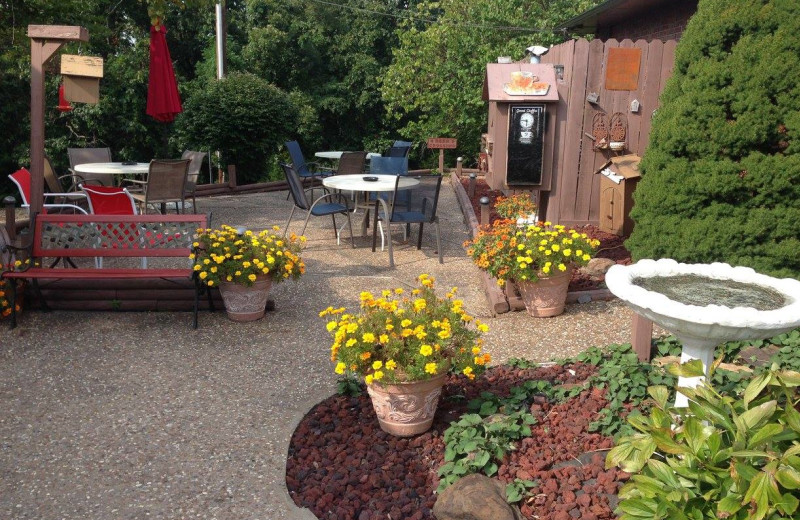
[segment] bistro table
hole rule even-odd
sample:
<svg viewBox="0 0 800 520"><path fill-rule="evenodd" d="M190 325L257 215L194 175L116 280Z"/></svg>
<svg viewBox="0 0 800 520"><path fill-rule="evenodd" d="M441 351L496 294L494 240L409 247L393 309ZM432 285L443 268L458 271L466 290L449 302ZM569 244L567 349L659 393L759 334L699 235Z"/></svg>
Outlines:
<svg viewBox="0 0 800 520"><path fill-rule="evenodd" d="M338 190L345 190L368 193L394 192L396 184L399 189L410 189L419 184L419 180L412 177L400 176L397 184L398 175L368 175L352 174L350 175L339 175L322 178L322 182L325 187ZM394 267L390 226L387 221L388 247L390 262L390 267ZM390 215L389 208L385 199L379 196L377 200L381 205L386 216ZM361 236L366 234L368 212L365 213L361 226ZM365 180L367 179L378 179L376 180Z"/></svg>
<svg viewBox="0 0 800 520"><path fill-rule="evenodd" d="M76 165L73 170L79 174L83 173L100 174L111 176L141 176L146 175L149 171L149 163L141 163L137 162L133 163L121 162L109 162L105 163L87 163ZM113 184L120 184L117 180Z"/></svg>
<svg viewBox="0 0 800 520"><path fill-rule="evenodd" d="M342 151L323 151L315 153L315 157L333 160L339 160L344 152ZM368 161L375 157L381 157L381 153L368 152L366 155L366 160Z"/></svg>

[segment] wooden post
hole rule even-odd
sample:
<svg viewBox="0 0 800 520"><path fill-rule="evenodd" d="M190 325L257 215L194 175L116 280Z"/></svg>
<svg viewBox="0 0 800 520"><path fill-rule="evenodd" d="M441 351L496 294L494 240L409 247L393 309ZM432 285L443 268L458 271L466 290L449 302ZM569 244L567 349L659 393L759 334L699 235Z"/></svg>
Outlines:
<svg viewBox="0 0 800 520"><path fill-rule="evenodd" d="M15 207L15 200L13 196L8 196L3 199L3 203L5 207L5 227L10 240L14 240L16 236Z"/></svg>
<svg viewBox="0 0 800 520"><path fill-rule="evenodd" d="M456 174L461 177L463 165L463 159L462 157L458 157L456 161Z"/></svg>
<svg viewBox="0 0 800 520"><path fill-rule="evenodd" d="M453 138L429 138L426 144L429 149L440 149L439 158L439 170L440 174L444 175L444 149L455 149L457 146L457 139Z"/></svg>
<svg viewBox="0 0 800 520"><path fill-rule="evenodd" d="M645 362L650 362L651 343L653 328L653 322L637 313L634 313L632 324L632 334L631 341L633 349L636 353L640 361Z"/></svg>
<svg viewBox="0 0 800 520"><path fill-rule="evenodd" d="M444 174L444 149L440 149L439 154L439 170L440 174Z"/></svg>
<svg viewBox="0 0 800 520"><path fill-rule="evenodd" d="M30 211L31 217L42 211L43 205L44 182L45 102L45 75L44 66L66 41L88 41L89 37L88 32L85 28L76 26L28 25L28 35L31 40L31 113L30 150L31 162Z"/></svg>
<svg viewBox="0 0 800 520"><path fill-rule="evenodd" d="M228 169L228 184L231 189L235 188L237 184L236 173L236 166L234 165L229 165L227 169Z"/></svg>

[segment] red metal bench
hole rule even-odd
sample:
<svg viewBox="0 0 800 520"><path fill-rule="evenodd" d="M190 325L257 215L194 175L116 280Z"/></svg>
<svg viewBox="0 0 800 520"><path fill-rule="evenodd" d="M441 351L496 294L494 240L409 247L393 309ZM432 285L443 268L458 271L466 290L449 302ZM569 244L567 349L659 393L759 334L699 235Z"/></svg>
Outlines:
<svg viewBox="0 0 800 520"><path fill-rule="evenodd" d="M84 215L39 214L33 220L33 235L30 245L24 249L31 260L26 268L2 273L1 278L13 280L25 279L32 280L34 288L45 309L47 309L38 286L38 279L145 279L190 278L194 280L195 289L193 327L197 329L199 297L205 286L195 276L188 257L193 250L193 244L197 228L207 228L207 217L203 215ZM186 258L186 267L156 268L146 267L144 261L142 268L101 268L103 258L166 258ZM72 259L95 258L95 267L76 267ZM46 258L64 259L61 267L57 267L58 260L47 267L42 261ZM11 283L11 306L13 310L16 296L16 283ZM16 326L16 313L12 311L11 328ZM213 302L209 295L209 306L213 310Z"/></svg>

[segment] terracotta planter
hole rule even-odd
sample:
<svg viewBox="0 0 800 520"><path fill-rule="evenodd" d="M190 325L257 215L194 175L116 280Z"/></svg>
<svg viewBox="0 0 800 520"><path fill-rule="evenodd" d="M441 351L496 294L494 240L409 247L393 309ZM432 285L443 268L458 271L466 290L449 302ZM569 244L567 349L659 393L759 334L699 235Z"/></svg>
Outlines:
<svg viewBox="0 0 800 520"><path fill-rule="evenodd" d="M571 277L571 267L565 271L551 276L542 276L536 282L526 281L517 281L516 284L523 300L528 314L535 317L551 317L559 315L564 311L568 288Z"/></svg>
<svg viewBox="0 0 800 520"><path fill-rule="evenodd" d="M227 312L227 316L233 321L242 322L258 320L264 316L266 304L269 293L272 283L272 278L258 279L252 286L246 286L230 282L221 282L219 288Z"/></svg>
<svg viewBox="0 0 800 520"><path fill-rule="evenodd" d="M431 427L446 374L445 373L427 380L403 383L387 384L373 383L366 386L372 401L373 406L382 430L393 435L403 437L416 435L425 432Z"/></svg>

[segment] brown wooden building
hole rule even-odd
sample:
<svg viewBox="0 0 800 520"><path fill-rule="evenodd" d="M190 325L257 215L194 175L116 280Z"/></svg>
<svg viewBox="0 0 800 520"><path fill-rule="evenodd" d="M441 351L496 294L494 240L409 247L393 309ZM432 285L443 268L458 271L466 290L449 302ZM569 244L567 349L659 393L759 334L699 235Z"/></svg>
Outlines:
<svg viewBox="0 0 800 520"><path fill-rule="evenodd" d="M698 0L607 0L594 8L579 15L562 24L561 28L571 34L587 35L592 34L595 38L606 39L612 38L617 40L630 39L634 41L641 39L649 41L659 39L663 41L679 39L692 15L696 12Z"/></svg>

